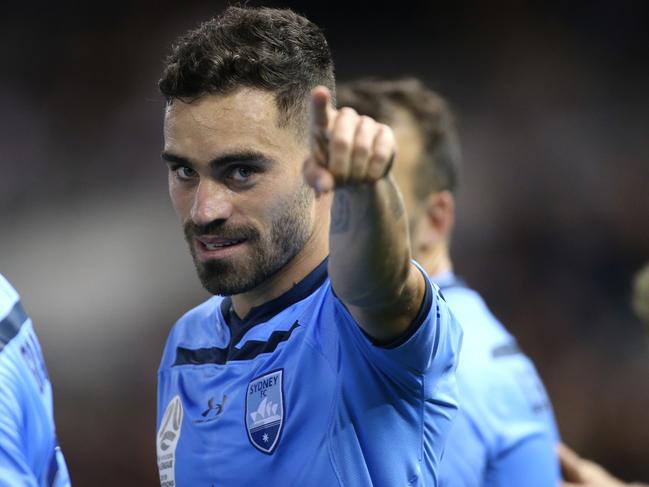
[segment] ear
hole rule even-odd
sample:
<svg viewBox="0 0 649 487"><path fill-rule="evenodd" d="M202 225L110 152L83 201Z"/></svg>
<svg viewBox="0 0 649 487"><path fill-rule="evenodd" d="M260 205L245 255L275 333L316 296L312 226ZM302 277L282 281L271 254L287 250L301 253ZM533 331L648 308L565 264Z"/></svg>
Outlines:
<svg viewBox="0 0 649 487"><path fill-rule="evenodd" d="M444 190L439 192L433 193L427 198L426 207L426 216L431 229L435 234L437 239L446 239L449 237L454 225L455 217L455 204L453 195L449 190Z"/></svg>
<svg viewBox="0 0 649 487"><path fill-rule="evenodd" d="M455 214L455 206L453 194L449 191L443 191L432 193L426 200L420 214L414 227L414 231L411 235L411 241L415 258L424 259L423 255L427 254L438 247L441 242L448 241L454 224Z"/></svg>

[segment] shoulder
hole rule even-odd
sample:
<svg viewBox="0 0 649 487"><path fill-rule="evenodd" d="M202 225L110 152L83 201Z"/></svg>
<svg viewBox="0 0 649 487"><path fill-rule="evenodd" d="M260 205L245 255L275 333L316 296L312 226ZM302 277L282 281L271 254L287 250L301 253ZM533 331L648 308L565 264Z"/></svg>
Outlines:
<svg viewBox="0 0 649 487"><path fill-rule="evenodd" d="M442 294L449 308L462 327L464 334L462 353L462 360L460 367L470 362L474 362L474 366L490 364L500 348L504 347L515 346L515 339L492 313L483 299L477 292L469 288L459 286L450 288L442 288Z"/></svg>
<svg viewBox="0 0 649 487"><path fill-rule="evenodd" d="M224 298L219 296L213 296L199 305L189 310L178 319L170 331L165 347L160 369L170 367L175 359L175 352L178 347L194 349L227 345L226 328L220 319L220 307Z"/></svg>
<svg viewBox="0 0 649 487"><path fill-rule="evenodd" d="M493 314L480 294L476 291L467 287L458 286L450 288L442 288L443 296L452 312L461 323L467 332L496 340L511 337L511 336L504 326Z"/></svg>
<svg viewBox="0 0 649 487"><path fill-rule="evenodd" d="M515 339L494 316L478 293L468 288L456 288L443 291L451 309L464 329L464 342L457 374L458 386L463 399L462 409L477 425L488 442L493 445L502 443L509 445L521 438L541 432L554 434L554 421L550 403L541 380L532 362L520 349Z"/></svg>

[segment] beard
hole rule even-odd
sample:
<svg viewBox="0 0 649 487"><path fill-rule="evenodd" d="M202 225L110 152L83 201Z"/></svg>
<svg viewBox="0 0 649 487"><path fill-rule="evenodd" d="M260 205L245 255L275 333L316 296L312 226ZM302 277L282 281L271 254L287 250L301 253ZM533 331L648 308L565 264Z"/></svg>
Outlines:
<svg viewBox="0 0 649 487"><path fill-rule="evenodd" d="M304 246L310 237L312 225L310 214L311 205L314 197L310 189L304 183L290 200L280 202L270 222L270 231L268 235L262 235L258 229L252 226L231 226L224 220L218 220L202 226L189 222L185 224L184 231L199 279L206 290L215 295L230 296L250 291L268 280L287 264ZM243 256L203 261L196 257L195 235L212 235L234 240L246 240L243 244L249 247Z"/></svg>

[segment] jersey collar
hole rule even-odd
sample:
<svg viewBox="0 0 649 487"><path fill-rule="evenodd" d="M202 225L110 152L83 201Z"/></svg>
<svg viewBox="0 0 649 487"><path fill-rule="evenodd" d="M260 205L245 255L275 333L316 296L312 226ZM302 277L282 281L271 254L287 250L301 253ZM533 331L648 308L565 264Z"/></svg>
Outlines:
<svg viewBox="0 0 649 487"><path fill-rule="evenodd" d="M232 330L244 328L248 329L257 324L268 321L273 317L293 304L306 298L318 289L324 282L328 275L327 270L328 256L312 271L293 287L278 297L259 306L252 307L244 319L240 319L233 310L231 297L226 297L221 303L221 313L226 323Z"/></svg>

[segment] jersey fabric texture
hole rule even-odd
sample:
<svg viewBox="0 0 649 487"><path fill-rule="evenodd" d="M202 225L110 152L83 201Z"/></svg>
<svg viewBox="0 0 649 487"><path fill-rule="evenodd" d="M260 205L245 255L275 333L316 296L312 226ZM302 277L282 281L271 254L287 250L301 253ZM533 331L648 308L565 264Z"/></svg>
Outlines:
<svg viewBox="0 0 649 487"><path fill-rule="evenodd" d="M515 487L556 487L560 480L560 470L555 450L559 437L551 405L542 383L530 359L520 351L514 339L491 313L482 298L451 273L433 277L450 308L464 330L463 346L457 372L457 380L460 409L449 435L440 471L440 485L447 487L478 487L482 486Z"/></svg>
<svg viewBox="0 0 649 487"><path fill-rule="evenodd" d="M326 260L283 296L252 310L242 322L233 312L229 298L214 297L184 315L171 331L159 369L157 456L162 486L250 487L259 486L312 486L381 487L434 485L444 442L457 408L454 374L462 333L433 284L426 278L426 294L419 314L403 337L388 346L377 346L365 335L330 287Z"/></svg>
<svg viewBox="0 0 649 487"><path fill-rule="evenodd" d="M52 390L45 366L40 346L31 321L22 308L18 294L4 277L0 276L0 487L62 487L70 485L67 468L56 438L52 402Z"/></svg>

